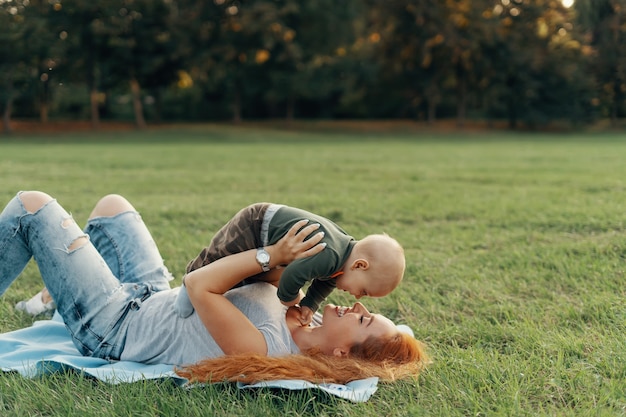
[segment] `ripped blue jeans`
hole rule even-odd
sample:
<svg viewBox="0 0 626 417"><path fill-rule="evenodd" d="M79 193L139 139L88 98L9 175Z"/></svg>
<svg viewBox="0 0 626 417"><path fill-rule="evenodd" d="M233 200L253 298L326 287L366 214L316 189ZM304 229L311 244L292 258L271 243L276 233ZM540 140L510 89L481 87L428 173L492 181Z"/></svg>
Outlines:
<svg viewBox="0 0 626 417"><path fill-rule="evenodd" d="M118 360L123 349L127 326L126 318L141 307L141 303L152 294L159 291L170 289L169 282L173 277L165 266L155 243L139 214L133 211L124 212L112 217L98 217L89 220L83 232L69 213L60 206L56 200L50 201L35 213L30 213L25 210L18 193L9 203L0 215L0 294L4 293L33 257L36 262L43 280L53 298L78 350L84 355Z"/></svg>

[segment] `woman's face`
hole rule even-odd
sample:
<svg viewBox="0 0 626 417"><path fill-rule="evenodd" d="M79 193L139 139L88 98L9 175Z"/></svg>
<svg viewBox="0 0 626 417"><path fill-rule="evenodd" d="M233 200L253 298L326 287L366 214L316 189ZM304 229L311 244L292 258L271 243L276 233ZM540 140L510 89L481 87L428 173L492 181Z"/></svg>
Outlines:
<svg viewBox="0 0 626 417"><path fill-rule="evenodd" d="M379 314L371 314L361 303L357 302L351 307L341 307L329 304L324 307L323 318L324 336L329 345L321 350L327 353L338 353L333 351L337 347L343 348L348 350L355 344L363 343L369 336L380 337L390 337L397 334L398 330L393 322L387 318Z"/></svg>

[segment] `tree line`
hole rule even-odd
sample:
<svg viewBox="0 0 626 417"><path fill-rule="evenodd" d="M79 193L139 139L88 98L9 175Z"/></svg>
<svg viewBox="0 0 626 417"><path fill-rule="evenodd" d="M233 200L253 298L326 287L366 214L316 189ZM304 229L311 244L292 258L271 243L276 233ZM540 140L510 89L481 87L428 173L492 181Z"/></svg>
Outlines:
<svg viewBox="0 0 626 417"><path fill-rule="evenodd" d="M49 117L89 119L96 129L101 119L132 118L138 127L146 126L146 120L165 121L233 120L271 118L409 118L429 121L454 117L460 126L470 119L507 122L510 127L540 127L557 121L577 126L608 117L614 124L626 113L626 0L578 0L569 8L560 0L313 0L304 2L293 0L0 0L0 102L4 131L10 131L12 118L38 117L44 123Z"/></svg>

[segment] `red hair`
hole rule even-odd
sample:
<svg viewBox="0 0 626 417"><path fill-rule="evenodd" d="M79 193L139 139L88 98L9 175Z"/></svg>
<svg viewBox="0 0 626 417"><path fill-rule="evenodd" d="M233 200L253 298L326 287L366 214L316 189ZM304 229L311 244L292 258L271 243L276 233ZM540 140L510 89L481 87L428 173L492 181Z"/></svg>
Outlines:
<svg viewBox="0 0 626 417"><path fill-rule="evenodd" d="M251 383L262 381L281 379L296 379L305 380L315 383L333 383L344 384L351 381L371 377L378 377L382 381L387 382L409 377L415 377L429 363L423 344L407 334L399 333L392 337L383 339L371 337L361 344L353 346L347 358L326 355L315 349L299 354L276 357L271 357L255 354L231 355L203 360L195 364L176 369L177 374L193 382L218 382L225 381Z"/></svg>

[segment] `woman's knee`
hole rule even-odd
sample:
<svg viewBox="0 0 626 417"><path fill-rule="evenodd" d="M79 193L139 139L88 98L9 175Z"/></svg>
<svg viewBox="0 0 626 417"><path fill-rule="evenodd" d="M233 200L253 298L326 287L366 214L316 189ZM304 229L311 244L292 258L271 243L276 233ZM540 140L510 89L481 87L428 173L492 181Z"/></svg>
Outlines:
<svg viewBox="0 0 626 417"><path fill-rule="evenodd" d="M24 207L26 211L32 213L36 212L49 202L53 200L51 196L43 192L39 191L24 191L18 196Z"/></svg>
<svg viewBox="0 0 626 417"><path fill-rule="evenodd" d="M117 194L109 194L99 200L88 218L103 217L111 217L123 212L130 211L135 211L135 209L126 198Z"/></svg>

